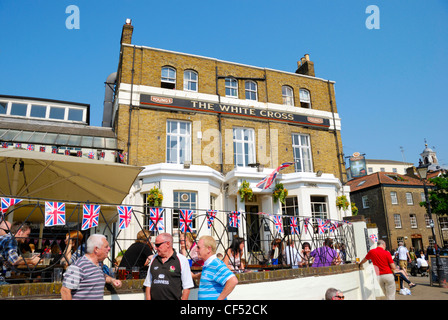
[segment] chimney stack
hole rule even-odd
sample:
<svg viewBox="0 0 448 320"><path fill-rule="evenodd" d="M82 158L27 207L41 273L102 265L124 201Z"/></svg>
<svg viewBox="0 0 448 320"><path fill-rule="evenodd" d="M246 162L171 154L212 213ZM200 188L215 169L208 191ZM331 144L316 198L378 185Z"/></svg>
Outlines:
<svg viewBox="0 0 448 320"><path fill-rule="evenodd" d="M298 64L298 68L295 73L302 74L314 77L315 76L314 65L314 64L311 60L310 62L309 54L305 54L297 64Z"/></svg>
<svg viewBox="0 0 448 320"><path fill-rule="evenodd" d="M130 19L126 19L126 23L123 26L121 38L121 43L131 44L132 37L133 31L132 20Z"/></svg>

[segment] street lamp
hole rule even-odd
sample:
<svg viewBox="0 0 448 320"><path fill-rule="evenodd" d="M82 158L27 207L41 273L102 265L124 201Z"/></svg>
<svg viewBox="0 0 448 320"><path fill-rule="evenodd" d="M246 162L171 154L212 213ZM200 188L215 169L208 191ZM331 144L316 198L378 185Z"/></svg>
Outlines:
<svg viewBox="0 0 448 320"><path fill-rule="evenodd" d="M437 248L438 248L435 235L434 226L434 221L432 218L432 214L431 207L429 199L428 190L426 183L427 175L429 164L423 165L421 158L419 161L419 165L416 169L419 176L423 183L425 197L425 201L427 205L427 210L429 217L430 221L430 225L432 232L433 240L434 244L434 248L436 256L436 263L437 273L439 285L441 285L441 273L439 261L439 254Z"/></svg>

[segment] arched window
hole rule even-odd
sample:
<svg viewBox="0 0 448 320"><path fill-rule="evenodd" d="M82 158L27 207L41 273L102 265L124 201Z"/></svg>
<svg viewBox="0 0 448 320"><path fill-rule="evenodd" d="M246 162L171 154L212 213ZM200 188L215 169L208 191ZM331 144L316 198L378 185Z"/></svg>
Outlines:
<svg viewBox="0 0 448 320"><path fill-rule="evenodd" d="M257 83L253 81L246 81L245 84L245 96L246 100L252 100L257 101Z"/></svg>
<svg viewBox="0 0 448 320"><path fill-rule="evenodd" d="M186 70L184 73L184 90L187 91L197 92L198 90L198 73L192 70Z"/></svg>
<svg viewBox="0 0 448 320"><path fill-rule="evenodd" d="M286 105L294 106L294 97L293 90L291 87L287 86L282 86L282 92L283 104Z"/></svg>
<svg viewBox="0 0 448 320"><path fill-rule="evenodd" d="M165 66L166 67L162 67L161 74L161 87L164 88L171 89L175 89L176 87L176 71L175 69L171 67Z"/></svg>
<svg viewBox="0 0 448 320"><path fill-rule="evenodd" d="M301 107L306 108L311 108L311 104L310 93L308 90L304 89L300 89L299 91Z"/></svg>
<svg viewBox="0 0 448 320"><path fill-rule="evenodd" d="M236 79L228 77L229 78L225 78L225 93L227 97L233 97L237 98L238 96L238 83Z"/></svg>

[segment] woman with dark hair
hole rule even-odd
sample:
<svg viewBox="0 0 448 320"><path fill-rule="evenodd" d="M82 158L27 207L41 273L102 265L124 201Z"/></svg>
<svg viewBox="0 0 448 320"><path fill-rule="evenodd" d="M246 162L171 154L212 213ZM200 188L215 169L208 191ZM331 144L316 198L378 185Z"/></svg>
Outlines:
<svg viewBox="0 0 448 320"><path fill-rule="evenodd" d="M313 262L314 259L312 258L310 254L311 252L311 246L309 242L304 242L302 245L302 249L301 253L302 261L301 266L311 266Z"/></svg>
<svg viewBox="0 0 448 320"><path fill-rule="evenodd" d="M273 265L281 265L284 263L283 252L283 242L281 239L277 238L272 241L271 245L272 247L270 251L270 258Z"/></svg>
<svg viewBox="0 0 448 320"><path fill-rule="evenodd" d="M231 245L226 251L223 262L227 265L230 270L235 271L240 270L244 270L245 268L244 261L243 263L242 258L244 247L244 239L240 237L235 237Z"/></svg>

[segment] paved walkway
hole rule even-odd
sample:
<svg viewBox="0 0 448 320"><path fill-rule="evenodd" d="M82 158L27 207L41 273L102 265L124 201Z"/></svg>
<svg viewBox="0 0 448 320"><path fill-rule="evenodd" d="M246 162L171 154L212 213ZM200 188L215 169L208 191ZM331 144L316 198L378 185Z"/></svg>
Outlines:
<svg viewBox="0 0 448 320"><path fill-rule="evenodd" d="M424 277L418 276L410 276L410 281L418 285L411 289L412 295L401 295L397 292L396 296L396 300L448 300L448 288L441 287L436 283L433 284L433 286L430 286L430 281L429 277ZM406 288L410 288L405 282L404 285Z"/></svg>

